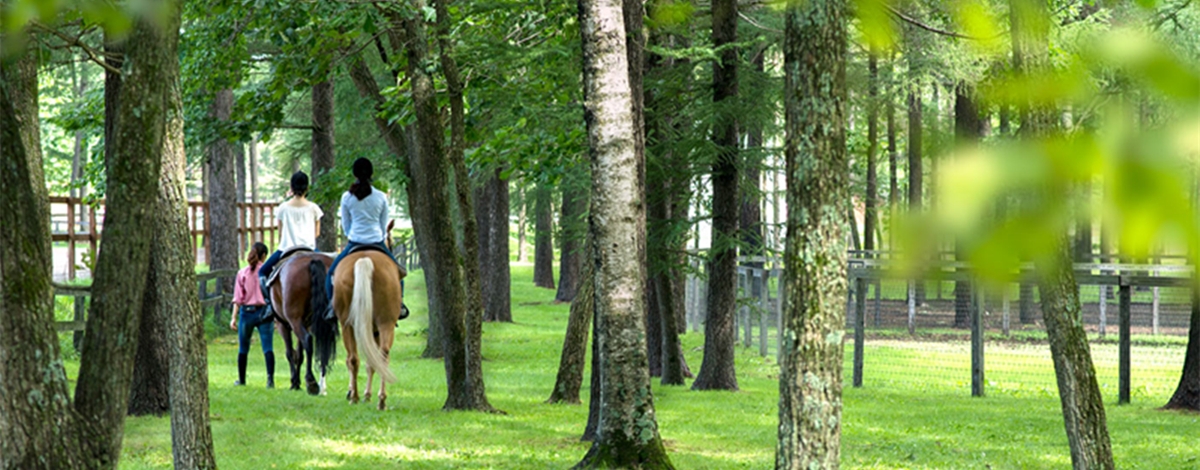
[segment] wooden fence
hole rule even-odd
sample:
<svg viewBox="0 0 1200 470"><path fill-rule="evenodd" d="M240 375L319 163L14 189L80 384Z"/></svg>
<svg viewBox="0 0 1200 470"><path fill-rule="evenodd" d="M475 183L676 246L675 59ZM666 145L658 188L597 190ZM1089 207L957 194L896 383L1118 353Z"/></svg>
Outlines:
<svg viewBox="0 0 1200 470"><path fill-rule="evenodd" d="M85 245L89 253L96 253L100 239L104 209L104 200L99 200L94 206L85 203L79 198L55 196L49 198L52 235L52 242L65 242L68 261L67 278L72 280L76 278L76 262L80 245ZM275 217L276 202L260 202L256 203L237 203L239 253L245 252L248 245L261 240L272 247L277 243L279 227ZM210 229L209 206L207 201L188 201L188 226L198 265L211 260L208 236Z"/></svg>
<svg viewBox="0 0 1200 470"><path fill-rule="evenodd" d="M198 297L202 314L211 308L214 321L218 326L222 325L225 317L221 314L232 304L232 292L225 292L222 280L231 280L237 275L237 270L230 269L201 273L196 275ZM91 285L78 286L54 284L54 296L58 297L62 296L74 298L74 306L73 319L69 321L58 321L55 326L57 331L68 331L75 332L75 345L78 350L86 322L87 299L91 297Z"/></svg>

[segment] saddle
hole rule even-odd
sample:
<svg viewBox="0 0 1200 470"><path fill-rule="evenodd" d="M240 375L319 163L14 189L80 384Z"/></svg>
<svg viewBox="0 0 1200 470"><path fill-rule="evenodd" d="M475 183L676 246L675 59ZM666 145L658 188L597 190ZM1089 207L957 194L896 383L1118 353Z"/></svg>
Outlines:
<svg viewBox="0 0 1200 470"><path fill-rule="evenodd" d="M310 248L301 246L299 247L294 247L284 252L281 256L279 261L275 265L272 271L268 276L266 285L268 288L275 283L281 272L280 268L283 264L283 262L291 256L297 253L308 252L313 252L314 250Z"/></svg>

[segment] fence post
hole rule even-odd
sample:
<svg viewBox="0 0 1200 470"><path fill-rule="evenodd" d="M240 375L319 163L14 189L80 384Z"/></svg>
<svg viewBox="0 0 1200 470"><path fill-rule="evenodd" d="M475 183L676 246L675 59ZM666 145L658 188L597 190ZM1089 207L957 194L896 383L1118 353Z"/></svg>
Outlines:
<svg viewBox="0 0 1200 470"><path fill-rule="evenodd" d="M1008 294L1008 288L1004 287L1002 290L1002 325L1003 333L1006 337L1010 335L1010 304Z"/></svg>
<svg viewBox="0 0 1200 470"><path fill-rule="evenodd" d="M908 316L907 321L908 331L910 335L915 334L915 282L909 280L908 285L908 293L907 297L908 301Z"/></svg>
<svg viewBox="0 0 1200 470"><path fill-rule="evenodd" d="M874 286L874 301L875 305L874 314L874 328L880 328L881 324L881 295L882 279L876 279Z"/></svg>
<svg viewBox="0 0 1200 470"><path fill-rule="evenodd" d="M1118 404L1130 404L1130 376L1131 372L1130 343L1131 295L1128 276L1122 275L1120 279L1120 291L1119 350L1119 397Z"/></svg>
<svg viewBox="0 0 1200 470"><path fill-rule="evenodd" d="M977 397L985 396L984 380L985 376L984 361L984 331L982 313L985 306L982 289L977 289L974 296L976 300L974 307L970 309L971 313L971 344L972 396Z"/></svg>
<svg viewBox="0 0 1200 470"><path fill-rule="evenodd" d="M1153 297L1152 310L1152 334L1157 335L1159 334L1160 304L1160 287L1153 287L1152 292Z"/></svg>
<svg viewBox="0 0 1200 470"><path fill-rule="evenodd" d="M863 377L865 311L865 300L866 280L861 277L854 278L856 303L855 304L854 337L854 356L852 386L856 388L862 387Z"/></svg>
<svg viewBox="0 0 1200 470"><path fill-rule="evenodd" d="M759 319L759 323L760 335L759 339L760 347L760 356L764 357L768 355L769 324L768 320L769 314L769 272L765 268L756 270L757 275L756 278L760 281L759 296L759 307L757 311Z"/></svg>
<svg viewBox="0 0 1200 470"><path fill-rule="evenodd" d="M1107 285L1099 285L1099 309L1098 332L1100 339L1104 339L1106 335L1107 321Z"/></svg>

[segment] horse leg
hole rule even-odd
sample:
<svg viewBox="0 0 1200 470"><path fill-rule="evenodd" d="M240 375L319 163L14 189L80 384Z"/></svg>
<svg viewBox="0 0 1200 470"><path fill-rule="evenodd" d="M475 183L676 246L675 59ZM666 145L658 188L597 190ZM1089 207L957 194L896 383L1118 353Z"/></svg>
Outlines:
<svg viewBox="0 0 1200 470"><path fill-rule="evenodd" d="M367 379L366 386L364 390L364 394L363 399L365 403L371 400L372 392L372 386L375 373L374 369L368 364L365 365Z"/></svg>
<svg viewBox="0 0 1200 470"><path fill-rule="evenodd" d="M357 348L352 328L343 325L341 332L343 337L343 341L347 355L346 363L349 374L349 388L347 394L348 401L352 404L357 404L359 400L358 386L357 383L359 362Z"/></svg>
<svg viewBox="0 0 1200 470"><path fill-rule="evenodd" d="M286 348L286 356L289 364L289 368L291 375L291 390L299 390L299 363L302 358L298 358L298 351L294 346L292 336L293 331L288 323L280 323L280 333L284 340Z"/></svg>
<svg viewBox="0 0 1200 470"><path fill-rule="evenodd" d="M378 344L384 360L385 367L389 365L390 352L394 339L394 323L390 323L379 328L379 333L377 338ZM378 410L382 411L386 409L386 381L381 379L378 400Z"/></svg>
<svg viewBox="0 0 1200 470"><path fill-rule="evenodd" d="M314 360L314 353L313 336L306 330L303 334L302 343L305 355L305 381L307 392L311 395L317 395L321 392L312 369L312 364Z"/></svg>

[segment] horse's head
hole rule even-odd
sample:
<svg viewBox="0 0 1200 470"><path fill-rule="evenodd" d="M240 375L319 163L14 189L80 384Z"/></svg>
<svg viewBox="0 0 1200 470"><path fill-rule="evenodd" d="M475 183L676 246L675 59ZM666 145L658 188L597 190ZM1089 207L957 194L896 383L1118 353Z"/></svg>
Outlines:
<svg viewBox="0 0 1200 470"><path fill-rule="evenodd" d="M389 221L385 233L385 243L389 251L393 249L393 239L392 232L394 227L395 221L394 219Z"/></svg>

